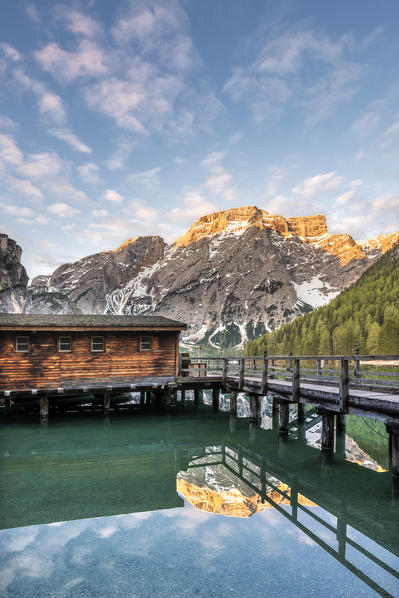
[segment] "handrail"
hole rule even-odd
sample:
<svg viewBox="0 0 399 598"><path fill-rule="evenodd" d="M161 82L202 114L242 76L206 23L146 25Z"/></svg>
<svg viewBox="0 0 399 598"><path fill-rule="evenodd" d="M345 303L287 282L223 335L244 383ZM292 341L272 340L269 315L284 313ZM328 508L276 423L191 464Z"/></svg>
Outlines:
<svg viewBox="0 0 399 598"><path fill-rule="evenodd" d="M393 355L359 355L355 354L349 355L307 355L277 355L267 354L266 359L271 360L288 360L292 359L309 360L315 360L319 359L324 360L339 360L343 359L352 360L368 361L373 360L380 360L399 361L399 354ZM209 360L222 361L224 358L232 361L237 361L242 359L247 360L264 360L264 355L254 355L252 356L238 356L208 357L190 357L190 360L201 360L199 361Z"/></svg>

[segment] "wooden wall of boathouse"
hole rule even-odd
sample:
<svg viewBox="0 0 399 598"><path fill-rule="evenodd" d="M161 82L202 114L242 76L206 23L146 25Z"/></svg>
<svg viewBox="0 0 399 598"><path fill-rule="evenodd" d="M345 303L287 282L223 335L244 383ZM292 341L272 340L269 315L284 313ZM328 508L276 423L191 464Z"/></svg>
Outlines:
<svg viewBox="0 0 399 598"><path fill-rule="evenodd" d="M178 347L179 331L132 331L104 330L71 332L47 331L21 331L1 331L0 336L0 390L21 390L35 388L47 388L70 387L81 381L110 383L119 379L126 379L160 377L173 377L177 376L178 358ZM16 336L30 336L29 352L16 352ZM72 348L71 352L58 352L58 340L60 336L71 336ZM104 336L104 352L91 352L91 340L93 336ZM140 339L143 335L152 337L152 349L145 351L140 349Z"/></svg>

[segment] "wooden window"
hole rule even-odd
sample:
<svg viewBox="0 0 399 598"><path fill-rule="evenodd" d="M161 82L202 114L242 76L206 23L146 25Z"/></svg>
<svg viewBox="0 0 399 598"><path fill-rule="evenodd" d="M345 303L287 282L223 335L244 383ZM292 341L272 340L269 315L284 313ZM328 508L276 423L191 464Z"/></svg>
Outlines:
<svg viewBox="0 0 399 598"><path fill-rule="evenodd" d="M91 339L91 348L92 352L104 352L104 337L102 336L93 336Z"/></svg>
<svg viewBox="0 0 399 598"><path fill-rule="evenodd" d="M29 346L30 344L29 340L29 336L17 336L16 339L16 351L19 352L29 352Z"/></svg>
<svg viewBox="0 0 399 598"><path fill-rule="evenodd" d="M72 348L71 341L71 337L69 336L60 336L59 339L58 348L59 352L71 352Z"/></svg>
<svg viewBox="0 0 399 598"><path fill-rule="evenodd" d="M151 351L152 349L152 337L147 336L145 337L141 337L140 340L140 351Z"/></svg>

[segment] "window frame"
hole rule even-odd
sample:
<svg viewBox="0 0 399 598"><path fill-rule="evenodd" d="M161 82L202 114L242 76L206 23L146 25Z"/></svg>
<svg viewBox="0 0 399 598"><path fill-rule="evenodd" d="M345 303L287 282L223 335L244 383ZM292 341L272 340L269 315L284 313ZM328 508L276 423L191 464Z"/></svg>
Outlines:
<svg viewBox="0 0 399 598"><path fill-rule="evenodd" d="M140 343L139 348L140 346L140 352L152 352L153 346L153 337L152 335L149 335L145 336L140 336ZM143 343L143 339L149 339L150 341L150 347L148 348L143 348L142 345Z"/></svg>
<svg viewBox="0 0 399 598"><path fill-rule="evenodd" d="M61 336L62 335L58 336L58 352L67 353L71 353L72 351L72 337L69 335L65 335ZM67 344L61 342L61 339L69 339L69 349L61 349L61 344Z"/></svg>
<svg viewBox="0 0 399 598"><path fill-rule="evenodd" d="M103 336L98 335L96 336L91 336L91 352L94 353L104 353L105 351L105 337ZM98 342L94 342L94 339L102 339L102 349L95 349L92 347L96 344L101 344L97 341Z"/></svg>
<svg viewBox="0 0 399 598"><path fill-rule="evenodd" d="M31 345L30 336L28 335L16 335L15 340L15 352L22 353L29 353L30 351ZM26 342L20 344L27 345L27 349L18 349L19 339L28 339L27 343Z"/></svg>

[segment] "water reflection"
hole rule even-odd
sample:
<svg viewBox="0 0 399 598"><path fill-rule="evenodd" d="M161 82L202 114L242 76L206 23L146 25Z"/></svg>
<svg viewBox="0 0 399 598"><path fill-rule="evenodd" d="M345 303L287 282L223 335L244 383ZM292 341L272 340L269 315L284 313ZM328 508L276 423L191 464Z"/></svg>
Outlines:
<svg viewBox="0 0 399 598"><path fill-rule="evenodd" d="M50 420L46 429L35 420L9 421L1 427L0 456L1 527L0 545L3 555L0 574L3 596L142 596L225 596L227 587L231 596L297 595L307 596L399 594L399 510L390 498L391 476L343 460L326 470L320 467L320 450L303 441L294 424L282 451L267 403L258 423L263 427L263 417L272 420L267 430L255 425L249 430L247 420L224 413L187 413L168 417L146 413L108 417L70 418Z"/></svg>

